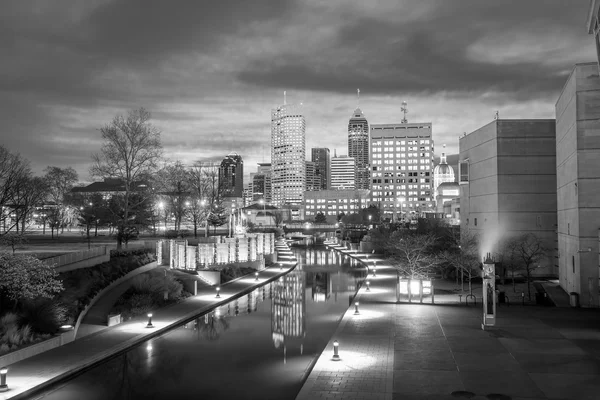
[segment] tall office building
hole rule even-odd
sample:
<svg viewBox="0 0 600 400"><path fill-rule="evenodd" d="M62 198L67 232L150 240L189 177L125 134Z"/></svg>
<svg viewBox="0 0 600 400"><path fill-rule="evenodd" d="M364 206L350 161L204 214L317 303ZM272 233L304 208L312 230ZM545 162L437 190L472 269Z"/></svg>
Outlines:
<svg viewBox="0 0 600 400"><path fill-rule="evenodd" d="M417 215L425 211L433 211L433 192L432 188L433 168L433 155L434 145L432 137L432 123L401 123L399 124L376 124L370 126L371 192L372 203L380 207L382 217L396 220L402 215L409 213L413 215Z"/></svg>
<svg viewBox="0 0 600 400"><path fill-rule="evenodd" d="M258 163L257 171L252 177L252 184L253 193L252 197L253 201L257 201L263 199L267 204L271 204L271 163Z"/></svg>
<svg viewBox="0 0 600 400"><path fill-rule="evenodd" d="M357 189L370 189L368 162L369 164L369 130L368 123L361 110L357 108L350 119L348 126L348 155L355 159L355 166L356 170L355 181L355 185Z"/></svg>
<svg viewBox="0 0 600 400"><path fill-rule="evenodd" d="M243 198L243 164L242 157L236 153L231 153L222 160L219 169L219 182L223 189L223 197L236 197Z"/></svg>
<svg viewBox="0 0 600 400"><path fill-rule="evenodd" d="M435 166L433 173L433 184L434 198L436 201L439 194L438 187L443 183L451 183L455 182L455 176L453 168L447 163L445 149L445 143L443 146L444 150L441 156L440 163Z"/></svg>
<svg viewBox="0 0 600 400"><path fill-rule="evenodd" d="M271 160L272 164L271 185L272 205L279 206L286 204L301 204L305 187L305 119L303 115L301 106L285 104L271 111Z"/></svg>
<svg viewBox="0 0 600 400"><path fill-rule="evenodd" d="M321 181L321 190L326 190L330 188L330 179L331 175L330 162L330 150L327 148L311 148L311 161L316 164L316 168L315 172L319 177Z"/></svg>
<svg viewBox="0 0 600 400"><path fill-rule="evenodd" d="M343 156L338 157L336 156L331 159L331 189L335 190L348 189L355 189L355 173L356 175L355 160L353 157Z"/></svg>
<svg viewBox="0 0 600 400"><path fill-rule="evenodd" d="M598 62L600 63L600 0L590 0L590 7L588 12L587 25L588 34L594 35L594 38L597 55Z"/></svg>
<svg viewBox="0 0 600 400"><path fill-rule="evenodd" d="M305 191L318 191L322 190L321 187L321 177L317 173L317 166L315 162L310 161L306 161L306 186Z"/></svg>

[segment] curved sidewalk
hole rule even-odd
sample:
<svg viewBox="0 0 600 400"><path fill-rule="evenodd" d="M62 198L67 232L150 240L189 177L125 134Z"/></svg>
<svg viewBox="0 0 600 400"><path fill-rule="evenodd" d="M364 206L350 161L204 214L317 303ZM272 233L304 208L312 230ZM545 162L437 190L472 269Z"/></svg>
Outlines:
<svg viewBox="0 0 600 400"><path fill-rule="evenodd" d="M24 399L52 384L75 374L88 367L150 338L161 334L183 322L251 291L257 287L275 279L295 268L297 262L289 248L283 241L276 241L277 265L259 271L259 282L256 281L254 275L236 279L221 286L220 298L215 298L215 288L200 288L198 294L174 305L154 311L152 319L154 328L146 328L147 318L140 318L117 325L62 346L8 366L7 383L9 391L0 393L0 400L15 399Z"/></svg>
<svg viewBox="0 0 600 400"><path fill-rule="evenodd" d="M364 286L358 291L359 314L355 315L353 306L349 307L332 338L319 358L295 400L327 399L410 400L470 398L474 400L504 399L521 400L555 399L596 400L600 391L600 309L571 309L530 306L522 307L502 307L497 310L497 325L481 330L482 306L475 307L456 304L438 304L438 295L435 304L395 303L396 270L378 257L377 261L377 277L369 273L370 292ZM332 245L337 250L364 261L367 255ZM339 342L340 361L332 361L334 339Z"/></svg>

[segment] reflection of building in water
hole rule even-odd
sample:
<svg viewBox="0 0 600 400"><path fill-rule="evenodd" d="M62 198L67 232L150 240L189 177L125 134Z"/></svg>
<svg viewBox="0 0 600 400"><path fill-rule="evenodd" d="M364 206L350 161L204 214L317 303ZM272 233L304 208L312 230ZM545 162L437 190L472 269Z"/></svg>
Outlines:
<svg viewBox="0 0 600 400"><path fill-rule="evenodd" d="M287 348L298 348L302 354L303 348L303 340L306 334L306 311L305 288L304 272L301 265L297 265L296 269L285 275L272 283L273 294L272 301L272 335L274 346L278 349L283 347L285 364Z"/></svg>
<svg viewBox="0 0 600 400"><path fill-rule="evenodd" d="M325 272L316 272L312 274L311 297L314 302L325 302L330 296L332 292L332 287L331 283L330 274Z"/></svg>

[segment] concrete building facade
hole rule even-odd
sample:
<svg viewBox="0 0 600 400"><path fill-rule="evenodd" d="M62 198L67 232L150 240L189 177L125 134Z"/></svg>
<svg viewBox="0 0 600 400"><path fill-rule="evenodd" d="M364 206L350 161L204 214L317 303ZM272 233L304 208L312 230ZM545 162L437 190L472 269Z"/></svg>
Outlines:
<svg viewBox="0 0 600 400"><path fill-rule="evenodd" d="M321 182L321 190L326 190L330 188L331 167L330 162L331 162L330 151L328 148L311 148L311 161L315 163L316 167L315 175L318 175Z"/></svg>
<svg viewBox="0 0 600 400"><path fill-rule="evenodd" d="M289 105L285 104L271 111L271 161L272 165L271 182L271 203L278 207L284 204L302 204L305 182L305 131L306 127L301 105Z"/></svg>
<svg viewBox="0 0 600 400"><path fill-rule="evenodd" d="M401 123L399 124L372 124L370 130L371 203L380 207L382 217L397 220L402 206L402 212L416 214L427 211L433 211L433 160L434 142L432 138L432 123Z"/></svg>
<svg viewBox="0 0 600 400"><path fill-rule="evenodd" d="M310 161L306 161L306 184L305 191L316 191L321 190L321 182L322 184L321 176L317 172L317 163Z"/></svg>
<svg viewBox="0 0 600 400"><path fill-rule="evenodd" d="M356 166L354 157L342 156L331 158L331 172L330 189L336 190L355 189L356 181Z"/></svg>
<svg viewBox="0 0 600 400"><path fill-rule="evenodd" d="M478 235L480 240L480 256L500 251L501 240L527 233L534 233L550 251L540 264L543 268L534 271L539 275L557 275L555 258L556 238L556 156L555 119L535 120L504 120L498 119L459 139L460 211L460 222L461 232L469 231Z"/></svg>
<svg viewBox="0 0 600 400"><path fill-rule="evenodd" d="M356 171L355 180L355 187L358 189L370 189L369 158L369 125L360 108L357 108L350 119L348 126L348 156L354 158Z"/></svg>
<svg viewBox="0 0 600 400"><path fill-rule="evenodd" d="M327 222L332 223L337 222L337 216L342 213L346 215L357 213L362 209L368 207L369 195L369 190L358 189L356 190L330 190L309 192L305 192L305 213L306 219L314 219L317 213L322 212L327 218Z"/></svg>
<svg viewBox="0 0 600 400"><path fill-rule="evenodd" d="M581 306L599 306L598 294L599 288L599 249L598 234L600 226L600 81L597 63L576 64L569 77L556 104L556 151L558 226L558 257L560 286L566 291L578 293Z"/></svg>

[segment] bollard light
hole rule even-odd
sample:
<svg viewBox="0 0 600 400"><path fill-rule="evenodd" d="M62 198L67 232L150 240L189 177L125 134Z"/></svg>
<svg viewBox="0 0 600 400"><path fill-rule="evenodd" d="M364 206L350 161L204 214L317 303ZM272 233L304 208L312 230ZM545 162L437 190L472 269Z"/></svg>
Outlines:
<svg viewBox="0 0 600 400"><path fill-rule="evenodd" d="M523 292L521 293L522 301L522 306L524 306L525 302L525 293Z"/></svg>
<svg viewBox="0 0 600 400"><path fill-rule="evenodd" d="M376 271L377 267L375 266L373 266L373 277L376 277Z"/></svg>
<svg viewBox="0 0 600 400"><path fill-rule="evenodd" d="M370 281L366 281L366 291L370 291Z"/></svg>
<svg viewBox="0 0 600 400"><path fill-rule="evenodd" d="M339 342L336 340L334 340L333 344L334 352L333 359L334 361L338 361L340 360L339 351Z"/></svg>
<svg viewBox="0 0 600 400"><path fill-rule="evenodd" d="M148 324L147 322L146 328L152 328L154 327L152 323L152 318L153 314L152 313L148 313L147 315L148 319Z"/></svg>
<svg viewBox="0 0 600 400"><path fill-rule="evenodd" d="M259 281L258 280L259 273L257 272L255 272L255 281Z"/></svg>
<svg viewBox="0 0 600 400"><path fill-rule="evenodd" d="M3 367L1 368L0 369L0 392L4 392L8 390L8 387L6 383L6 377L8 370L8 368L7 367Z"/></svg>
<svg viewBox="0 0 600 400"><path fill-rule="evenodd" d="M220 288L218 285L216 288L216 298L220 298Z"/></svg>
<svg viewBox="0 0 600 400"><path fill-rule="evenodd" d="M282 263L279 263L280 269L281 272L283 267L282 264Z"/></svg>
<svg viewBox="0 0 600 400"><path fill-rule="evenodd" d="M354 315L356 315L360 314L359 311L359 302L355 302L355 310Z"/></svg>

